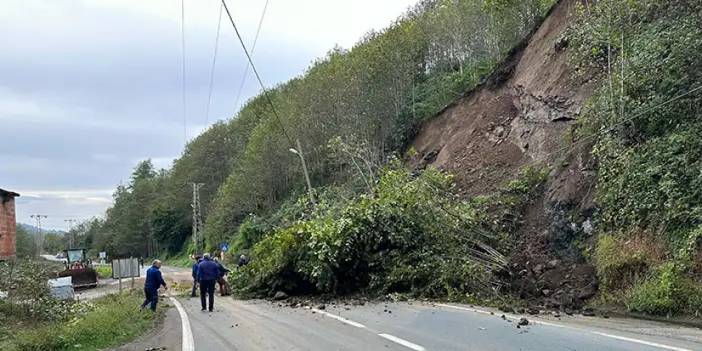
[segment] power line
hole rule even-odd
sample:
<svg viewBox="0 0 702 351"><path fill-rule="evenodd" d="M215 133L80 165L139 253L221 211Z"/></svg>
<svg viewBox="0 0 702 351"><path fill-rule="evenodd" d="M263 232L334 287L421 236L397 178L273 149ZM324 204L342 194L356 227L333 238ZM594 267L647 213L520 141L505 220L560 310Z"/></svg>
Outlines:
<svg viewBox="0 0 702 351"><path fill-rule="evenodd" d="M220 34L221 23L223 6L220 4L218 20L217 30L214 49L213 58L210 74L209 88L208 93L208 99L206 111L206 116L205 125L207 125L209 121L209 115L211 104L212 92L213 90L214 76L216 64L218 49L218 45Z"/></svg>
<svg viewBox="0 0 702 351"><path fill-rule="evenodd" d="M185 60L186 56L185 35L185 8L184 4L185 0L181 0L181 49L182 55L181 59L182 63L182 77L181 75L182 81L182 104L183 126L183 131L184 143L187 143L187 126L186 91L186 65Z"/></svg>
<svg viewBox="0 0 702 351"><path fill-rule="evenodd" d="M36 225L37 235L35 239L37 242L38 249L37 252L38 255L41 255L43 248L44 239L42 230L42 226L41 222L42 218L48 218L48 216L47 215L39 214L33 214L29 217L35 219L36 223Z"/></svg>
<svg viewBox="0 0 702 351"><path fill-rule="evenodd" d="M253 54L255 50L260 33L265 16L268 8L269 0L266 0L261 16L259 21L258 26L251 49L251 53ZM238 106L240 100L244 85L246 81L248 73L250 66L248 62L247 62L245 67L237 94L234 106Z"/></svg>
<svg viewBox="0 0 702 351"><path fill-rule="evenodd" d="M702 85L697 87L654 106L648 108L634 115L597 132L586 136L571 145L564 148L560 151L567 151L562 155L567 155L571 152L580 144L586 141L596 137L600 135L611 131L617 127L632 121L654 110L671 103L681 99L694 93L702 89Z"/></svg>
<svg viewBox="0 0 702 351"><path fill-rule="evenodd" d="M237 37L242 47L250 65L266 98L272 109L275 117L291 147L295 145L290 137L287 132L274 105L266 88L254 64L247 48L245 44L226 4L225 0L221 0L228 17L233 27Z"/></svg>

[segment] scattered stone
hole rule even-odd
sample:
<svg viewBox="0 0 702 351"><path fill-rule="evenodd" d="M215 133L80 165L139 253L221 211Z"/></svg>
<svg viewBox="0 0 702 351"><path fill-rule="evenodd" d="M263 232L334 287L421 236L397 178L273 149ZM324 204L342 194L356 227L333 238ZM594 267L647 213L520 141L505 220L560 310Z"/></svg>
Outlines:
<svg viewBox="0 0 702 351"><path fill-rule="evenodd" d="M524 326L529 325L529 320L523 317L519 319L518 326Z"/></svg>
<svg viewBox="0 0 702 351"><path fill-rule="evenodd" d="M288 298L288 296L285 292L281 291L277 291L274 295L273 299L278 301L280 300L284 300Z"/></svg>
<svg viewBox="0 0 702 351"><path fill-rule="evenodd" d="M498 309L503 312L512 313L514 312L514 308L508 305L501 305Z"/></svg>
<svg viewBox="0 0 702 351"><path fill-rule="evenodd" d="M503 314L502 316L501 314L501 319L506 320L506 316Z"/></svg>
<svg viewBox="0 0 702 351"><path fill-rule="evenodd" d="M326 306L323 304L321 304L317 306L317 309L321 310L325 310Z"/></svg>
<svg viewBox="0 0 702 351"><path fill-rule="evenodd" d="M592 317L590 316L595 316L595 313L593 309L589 307L587 307L582 310L582 315L585 316Z"/></svg>
<svg viewBox="0 0 702 351"><path fill-rule="evenodd" d="M544 265L540 264L537 264L534 268L533 270L535 274L540 274L542 273L544 269Z"/></svg>
<svg viewBox="0 0 702 351"><path fill-rule="evenodd" d="M552 269L553 269L559 266L561 262L561 261L557 259L553 259L547 263L547 266Z"/></svg>
<svg viewBox="0 0 702 351"><path fill-rule="evenodd" d="M561 317L560 313L556 312L554 315L554 317L559 318Z"/></svg>
<svg viewBox="0 0 702 351"><path fill-rule="evenodd" d="M540 312L540 310L536 308L532 308L534 307L527 309L527 313L531 315L538 315Z"/></svg>
<svg viewBox="0 0 702 351"><path fill-rule="evenodd" d="M551 290L549 289L543 289L542 292L542 294L546 297L550 296L551 294Z"/></svg>

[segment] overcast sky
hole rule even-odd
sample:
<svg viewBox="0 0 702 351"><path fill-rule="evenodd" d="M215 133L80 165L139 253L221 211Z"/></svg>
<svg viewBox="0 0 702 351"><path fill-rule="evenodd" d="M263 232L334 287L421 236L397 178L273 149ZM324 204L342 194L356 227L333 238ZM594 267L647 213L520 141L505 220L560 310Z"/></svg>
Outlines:
<svg viewBox="0 0 702 351"><path fill-rule="evenodd" d="M115 187L128 179L132 169L139 160L151 158L158 167L168 167L184 146L184 127L181 103L181 0L3 0L0 15L0 41L3 45L0 64L0 187L22 193L17 202L17 222L33 223L29 216L36 213L48 215L43 223L46 228L66 229L65 218L84 219L103 214L111 202L111 195ZM349 48L367 31L384 28L417 0L270 0L254 59L267 86L285 81L304 72L311 62L336 45ZM245 66L245 58L227 20L223 16L209 122L206 118L209 78L220 6L218 0L185 0L187 127L188 138L193 138L210 123L231 117L239 107L234 105ZM265 0L227 0L247 44L251 46ZM239 104L260 91L254 79L249 75Z"/></svg>

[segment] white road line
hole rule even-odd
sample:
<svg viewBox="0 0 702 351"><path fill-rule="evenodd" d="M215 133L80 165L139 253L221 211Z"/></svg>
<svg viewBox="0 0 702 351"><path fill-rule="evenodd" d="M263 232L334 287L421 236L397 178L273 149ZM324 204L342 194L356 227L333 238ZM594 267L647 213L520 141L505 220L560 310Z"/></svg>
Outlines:
<svg viewBox="0 0 702 351"><path fill-rule="evenodd" d="M311 308L311 310L317 313L319 313L329 317L340 321L346 324L359 328L366 329L366 326L362 324L353 321L334 314L323 311L315 308Z"/></svg>
<svg viewBox="0 0 702 351"><path fill-rule="evenodd" d="M614 335L600 332L593 331L592 333L603 336L615 339L641 344L655 347L669 350L674 351L691 351L693 350L660 344L637 339Z"/></svg>
<svg viewBox="0 0 702 351"><path fill-rule="evenodd" d="M611 338L655 347L675 351L691 351L693 350L668 345L660 344L643 340L599 332L561 324L544 321L536 319L535 323L561 328L576 330L578 331L591 333L602 336ZM478 313L491 315L496 313L488 311L446 304L435 304L439 306ZM519 320L520 316L509 314L505 314L506 317Z"/></svg>
<svg viewBox="0 0 702 351"><path fill-rule="evenodd" d="M194 351L194 340L189 320L186 312L180 303L173 297L169 296L170 299L174 304L180 316L182 329L182 351Z"/></svg>
<svg viewBox="0 0 702 351"><path fill-rule="evenodd" d="M426 349L421 346L395 336L389 334L381 333L376 334L381 337L406 347L416 351L425 351ZM349 325L359 328L364 329L368 329L365 325L342 317L319 309L307 307L309 309L315 312L337 320Z"/></svg>
<svg viewBox="0 0 702 351"><path fill-rule="evenodd" d="M379 336L389 340L406 347L416 351L423 351L427 350L425 348L421 346L400 338L389 334L380 333L382 334L378 334Z"/></svg>

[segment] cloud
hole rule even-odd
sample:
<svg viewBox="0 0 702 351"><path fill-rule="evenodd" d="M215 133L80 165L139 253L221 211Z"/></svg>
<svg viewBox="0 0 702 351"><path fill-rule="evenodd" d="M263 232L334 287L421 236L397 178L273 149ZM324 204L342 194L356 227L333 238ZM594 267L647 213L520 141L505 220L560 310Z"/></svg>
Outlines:
<svg viewBox="0 0 702 351"><path fill-rule="evenodd" d="M5 48L0 58L0 131L4 134L0 141L0 187L27 193L18 202L18 217L40 212L49 215L48 224L62 229L64 216L86 218L103 213L112 198L105 192L127 179L138 161L151 157L156 167L169 167L183 149L184 119L181 104L181 47L180 0L8 0L0 13L0 40ZM254 57L265 83L270 86L300 74L318 57L322 56L337 43L348 48L368 30L385 27L416 0L371 0L343 1L313 0L271 0ZM235 99L246 61L227 19L223 18L210 117L206 117L210 70L219 10L218 1L186 0L186 115L187 139L193 138L215 120L232 117L240 106L235 106ZM228 4L247 44L251 45L265 0L237 1L229 0ZM261 90L250 76L242 94L240 104Z"/></svg>

